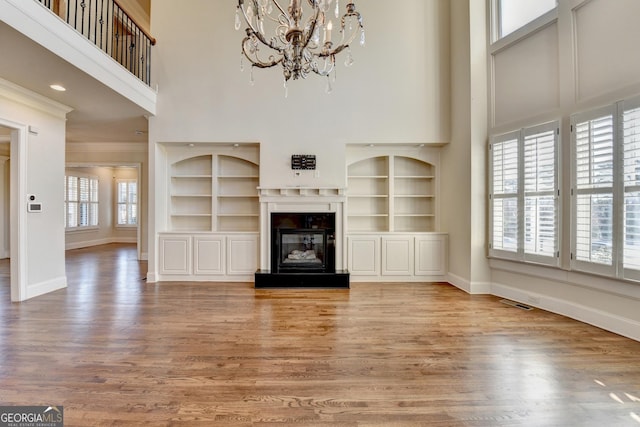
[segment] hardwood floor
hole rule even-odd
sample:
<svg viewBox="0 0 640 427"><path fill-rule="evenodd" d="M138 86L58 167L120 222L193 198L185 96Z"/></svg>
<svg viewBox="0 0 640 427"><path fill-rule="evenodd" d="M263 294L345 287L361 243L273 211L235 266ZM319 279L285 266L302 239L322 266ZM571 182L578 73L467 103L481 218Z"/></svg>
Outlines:
<svg viewBox="0 0 640 427"><path fill-rule="evenodd" d="M21 303L9 303L8 262L0 262L0 405L64 405L65 426L269 426L640 426L640 343L541 310L525 311L500 303L498 297L469 295L449 285L429 283L352 283L352 290L255 290L250 283L145 283L146 264L137 261L134 246L109 245L67 253L68 288Z"/></svg>

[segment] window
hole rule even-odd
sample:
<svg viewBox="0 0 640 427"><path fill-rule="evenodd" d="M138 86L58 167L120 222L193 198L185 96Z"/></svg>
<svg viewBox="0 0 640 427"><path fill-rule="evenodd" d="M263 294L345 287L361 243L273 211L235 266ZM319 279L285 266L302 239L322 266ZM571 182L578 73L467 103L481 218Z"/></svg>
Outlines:
<svg viewBox="0 0 640 427"><path fill-rule="evenodd" d="M624 188L623 237L623 265L625 269L625 277L640 279L640 178L640 105L625 110L622 117L623 137L623 184Z"/></svg>
<svg viewBox="0 0 640 427"><path fill-rule="evenodd" d="M496 21L497 25L496 32L496 39L502 38L557 7L557 0L495 0L497 5L497 12Z"/></svg>
<svg viewBox="0 0 640 427"><path fill-rule="evenodd" d="M554 122L494 137L490 145L490 202L491 212L490 217L491 225L490 254L495 257L520 260L553 265L558 265L559 234L558 229L559 196L558 167L558 123Z"/></svg>
<svg viewBox="0 0 640 427"><path fill-rule="evenodd" d="M571 265L573 269L621 278L640 280L640 100L621 102L608 107L572 116L572 181L573 229Z"/></svg>
<svg viewBox="0 0 640 427"><path fill-rule="evenodd" d="M98 179L95 177L65 176L65 198L64 202L65 214L65 229L73 229L87 227L98 227Z"/></svg>
<svg viewBox="0 0 640 427"><path fill-rule="evenodd" d="M127 180L121 179L116 181L117 189L117 226L137 226L137 181L131 179Z"/></svg>

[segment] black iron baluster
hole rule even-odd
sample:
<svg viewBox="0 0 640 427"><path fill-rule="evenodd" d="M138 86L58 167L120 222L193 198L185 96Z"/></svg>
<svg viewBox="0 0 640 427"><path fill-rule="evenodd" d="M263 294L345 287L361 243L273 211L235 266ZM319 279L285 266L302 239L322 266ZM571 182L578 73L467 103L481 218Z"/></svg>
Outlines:
<svg viewBox="0 0 640 427"><path fill-rule="evenodd" d="M85 0L82 0L80 4L82 12L81 10L82 17L81 18L81 29L80 31L86 38L86 34L84 32L85 15L84 14L86 6Z"/></svg>
<svg viewBox="0 0 640 427"><path fill-rule="evenodd" d="M151 68L151 50L155 42L114 0L69 0L65 2L66 8L66 22L102 50L108 54L138 78L148 85L150 84ZM53 12L57 13L52 8L55 3L50 0L36 0Z"/></svg>
<svg viewBox="0 0 640 427"><path fill-rule="evenodd" d="M100 17L99 21L100 29L99 35L100 33L100 42L99 46L104 52L105 48L103 42L104 36L103 38L104 32L104 3L105 2L101 1L100 8Z"/></svg>

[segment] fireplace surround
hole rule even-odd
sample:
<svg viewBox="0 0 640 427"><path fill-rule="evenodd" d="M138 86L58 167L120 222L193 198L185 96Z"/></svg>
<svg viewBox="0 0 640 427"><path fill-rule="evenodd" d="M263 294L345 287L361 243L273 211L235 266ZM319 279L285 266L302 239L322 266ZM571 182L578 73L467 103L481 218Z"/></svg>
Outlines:
<svg viewBox="0 0 640 427"><path fill-rule="evenodd" d="M304 287L349 288L349 272L342 269L344 240L343 228L344 218L344 195L341 189L318 189L302 188L268 189L260 188L261 219L261 267L255 274L255 288L278 287Z"/></svg>

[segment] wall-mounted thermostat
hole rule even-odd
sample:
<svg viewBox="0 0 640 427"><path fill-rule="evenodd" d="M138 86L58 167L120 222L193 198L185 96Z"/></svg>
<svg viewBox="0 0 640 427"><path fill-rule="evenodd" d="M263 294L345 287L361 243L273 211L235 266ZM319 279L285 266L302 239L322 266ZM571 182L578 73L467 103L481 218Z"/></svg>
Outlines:
<svg viewBox="0 0 640 427"><path fill-rule="evenodd" d="M305 155L299 154L297 155L291 155L291 168L294 170L316 170L316 155Z"/></svg>
<svg viewBox="0 0 640 427"><path fill-rule="evenodd" d="M28 212L34 212L38 213L42 212L42 204L40 203L30 203L32 202L28 203Z"/></svg>

